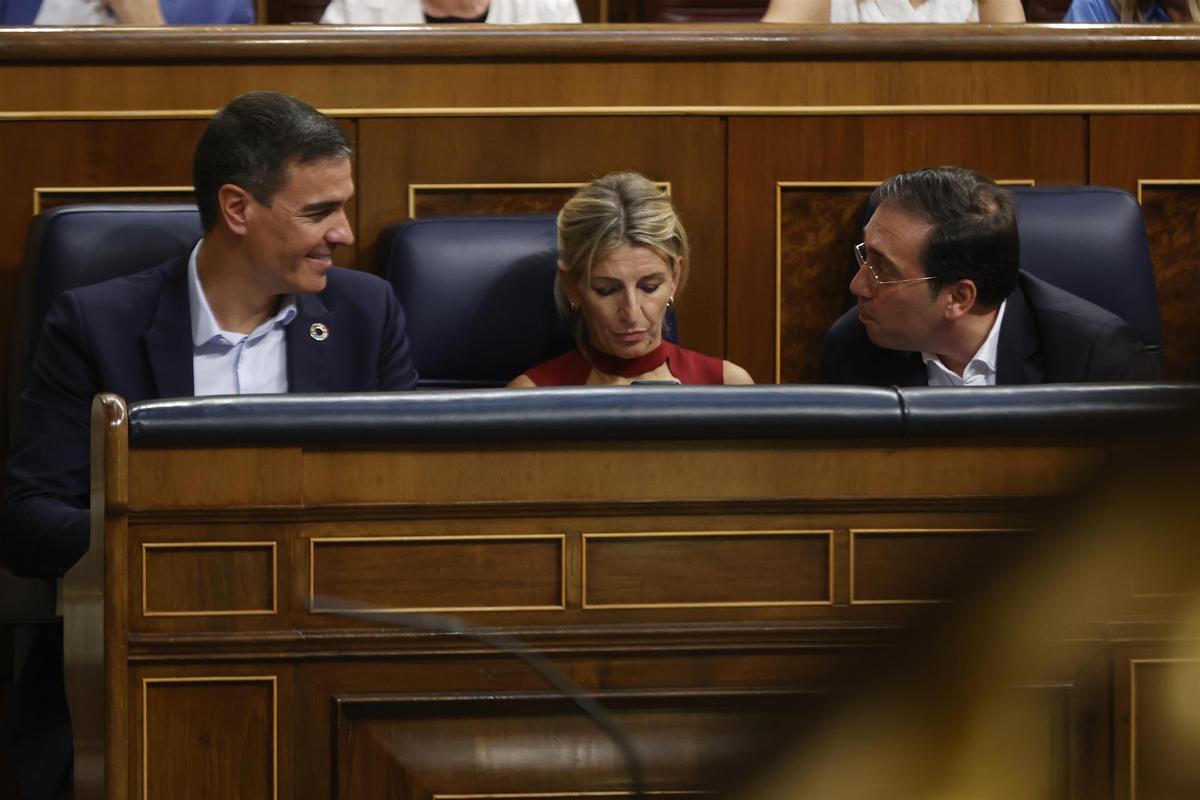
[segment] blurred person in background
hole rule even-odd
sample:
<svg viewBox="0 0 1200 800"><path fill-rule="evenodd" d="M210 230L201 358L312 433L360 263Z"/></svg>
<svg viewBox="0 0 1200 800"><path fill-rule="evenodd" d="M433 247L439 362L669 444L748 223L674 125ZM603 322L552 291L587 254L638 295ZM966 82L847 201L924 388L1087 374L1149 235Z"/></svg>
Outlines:
<svg viewBox="0 0 1200 800"><path fill-rule="evenodd" d="M255 3L251 0L44 0L32 24L45 26L110 25L121 24L142 26L177 25L248 24L256 22Z"/></svg>
<svg viewBox="0 0 1200 800"><path fill-rule="evenodd" d="M1200 0L1150 0L1143 2L1136 0L1074 0L1062 22L1073 23L1145 23L1200 22Z"/></svg>
<svg viewBox="0 0 1200 800"><path fill-rule="evenodd" d="M919 0L915 3L908 0L772 0L762 21L772 23L955 23L1020 23L1026 21L1024 10L1020 0Z"/></svg>
<svg viewBox="0 0 1200 800"><path fill-rule="evenodd" d="M574 0L331 0L320 21L325 24L347 24L351 25L469 23L510 24L548 24L581 23L581 18Z"/></svg>

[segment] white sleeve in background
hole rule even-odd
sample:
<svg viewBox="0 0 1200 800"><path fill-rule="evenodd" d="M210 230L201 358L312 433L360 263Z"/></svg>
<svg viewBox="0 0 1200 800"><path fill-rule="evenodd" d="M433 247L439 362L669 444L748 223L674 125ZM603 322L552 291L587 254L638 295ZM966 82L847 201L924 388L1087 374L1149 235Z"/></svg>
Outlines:
<svg viewBox="0 0 1200 800"><path fill-rule="evenodd" d="M103 0L44 0L34 21L34 25L64 26L75 25L112 25L117 23Z"/></svg>
<svg viewBox="0 0 1200 800"><path fill-rule="evenodd" d="M425 20L419 0L331 0L320 20L321 24L372 25L399 25L424 24Z"/></svg>
<svg viewBox="0 0 1200 800"><path fill-rule="evenodd" d="M487 23L502 24L535 24L580 23L581 19L575 0L492 0L487 19Z"/></svg>

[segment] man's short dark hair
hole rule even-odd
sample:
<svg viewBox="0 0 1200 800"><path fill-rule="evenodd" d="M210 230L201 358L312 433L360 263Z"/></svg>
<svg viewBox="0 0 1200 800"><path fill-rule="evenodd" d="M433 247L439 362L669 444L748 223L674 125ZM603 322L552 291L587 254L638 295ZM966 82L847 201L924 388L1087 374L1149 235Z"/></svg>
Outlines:
<svg viewBox="0 0 1200 800"><path fill-rule="evenodd" d="M964 279L973 280L977 290L977 302L986 307L998 306L1016 286L1019 263L1019 244L1015 203L1011 193L977 172L957 166L913 170L887 179L873 192L872 203L877 208L884 204L933 225L922 255L922 263L928 275L933 276L931 290L935 293L943 286Z"/></svg>
<svg viewBox="0 0 1200 800"><path fill-rule="evenodd" d="M196 146L193 163L194 190L204 232L211 231L220 217L218 194L222 185L233 184L249 192L259 203L269 206L274 195L282 186L290 163L308 163L322 159L350 157L350 142L338 124L308 104L291 96L271 91L256 91L238 97L218 112L206 126Z"/></svg>

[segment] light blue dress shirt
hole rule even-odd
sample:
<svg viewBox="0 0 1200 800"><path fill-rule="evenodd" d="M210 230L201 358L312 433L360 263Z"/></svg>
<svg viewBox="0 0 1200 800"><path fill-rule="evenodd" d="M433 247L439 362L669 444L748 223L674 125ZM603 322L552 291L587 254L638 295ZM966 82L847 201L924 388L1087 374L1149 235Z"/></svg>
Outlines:
<svg viewBox="0 0 1200 800"><path fill-rule="evenodd" d="M295 318L297 312L294 295L283 295L277 313L248 334L229 332L219 328L199 281L197 267L197 255L203 243L201 239L190 255L188 269L188 285L192 338L194 392L196 396L215 395L287 393L288 389L285 326Z"/></svg>

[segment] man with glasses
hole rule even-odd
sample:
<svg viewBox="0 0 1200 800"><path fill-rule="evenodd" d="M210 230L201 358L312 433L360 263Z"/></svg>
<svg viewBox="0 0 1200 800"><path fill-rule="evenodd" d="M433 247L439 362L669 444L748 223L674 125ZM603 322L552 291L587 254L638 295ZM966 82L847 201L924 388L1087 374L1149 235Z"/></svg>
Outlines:
<svg viewBox="0 0 1200 800"><path fill-rule="evenodd" d="M825 337L822 355L822 375L828 383L876 385L984 386L1062 382L1094 382L1157 379L1159 368L1131 328L1115 315L1018 269L1019 249L1015 204L1011 194L982 175L961 167L941 167L904 173L888 179L873 193L874 213L864 230L865 241L854 248L859 268L849 287L858 305L837 320Z"/></svg>

